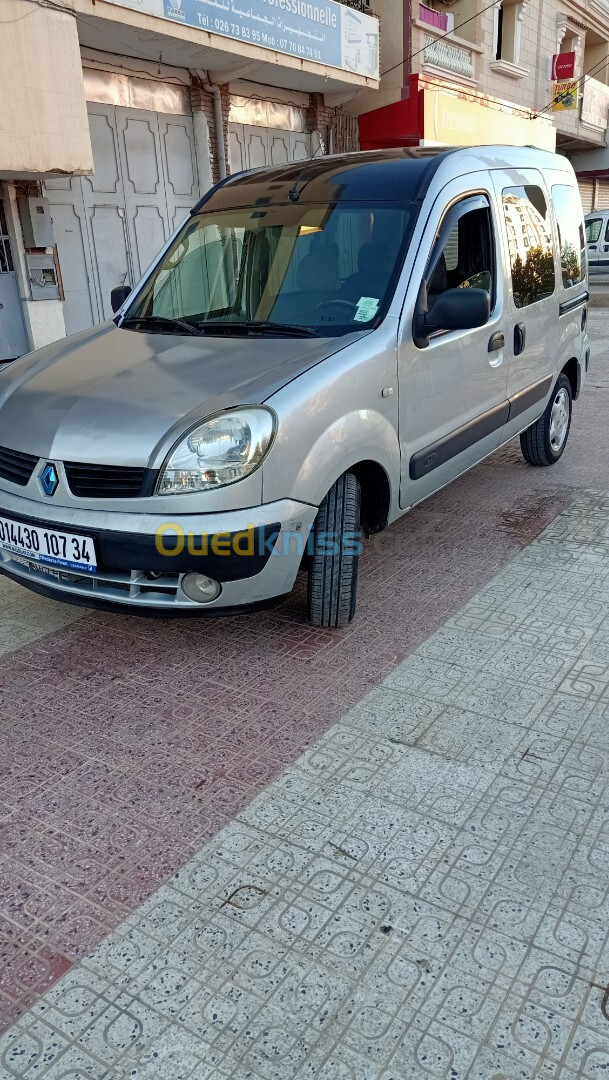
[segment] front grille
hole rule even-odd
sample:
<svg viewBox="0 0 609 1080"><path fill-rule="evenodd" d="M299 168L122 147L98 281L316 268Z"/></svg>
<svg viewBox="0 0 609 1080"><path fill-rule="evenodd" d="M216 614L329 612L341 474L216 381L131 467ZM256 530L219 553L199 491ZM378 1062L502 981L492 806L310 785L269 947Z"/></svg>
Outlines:
<svg viewBox="0 0 609 1080"><path fill-rule="evenodd" d="M89 601L94 598L121 603L132 607L200 610L200 606L179 593L180 574L168 573L158 578L141 571L119 571L99 569L96 574L81 574L55 567L45 566L0 549L0 569L15 580L19 580L26 584L31 583L58 590L58 596L66 598L66 594Z"/></svg>
<svg viewBox="0 0 609 1080"><path fill-rule="evenodd" d="M80 498L132 498L150 495L153 493L157 474L152 470L141 468L65 462L64 465L69 487L73 495Z"/></svg>
<svg viewBox="0 0 609 1080"><path fill-rule="evenodd" d="M26 486L31 477L39 458L35 456L12 450L4 447L0 447L0 477L21 486Z"/></svg>

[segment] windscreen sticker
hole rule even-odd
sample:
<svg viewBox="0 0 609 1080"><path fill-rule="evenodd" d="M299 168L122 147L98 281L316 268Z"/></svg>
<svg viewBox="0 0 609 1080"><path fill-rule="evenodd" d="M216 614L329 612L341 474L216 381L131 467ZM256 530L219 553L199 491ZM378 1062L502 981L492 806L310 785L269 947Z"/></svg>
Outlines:
<svg viewBox="0 0 609 1080"><path fill-rule="evenodd" d="M353 317L355 321L368 321L372 319L378 310L379 304L379 299L371 297L360 297L357 306L356 311Z"/></svg>

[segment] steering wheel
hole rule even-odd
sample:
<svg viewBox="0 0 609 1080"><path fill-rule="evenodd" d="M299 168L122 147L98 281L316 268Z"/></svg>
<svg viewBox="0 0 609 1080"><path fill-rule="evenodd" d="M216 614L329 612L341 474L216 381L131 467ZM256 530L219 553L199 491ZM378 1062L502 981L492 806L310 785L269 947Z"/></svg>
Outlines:
<svg viewBox="0 0 609 1080"><path fill-rule="evenodd" d="M335 306L347 308L351 318L358 307L357 303L341 298L332 298L319 302L316 306L316 310L318 310Z"/></svg>

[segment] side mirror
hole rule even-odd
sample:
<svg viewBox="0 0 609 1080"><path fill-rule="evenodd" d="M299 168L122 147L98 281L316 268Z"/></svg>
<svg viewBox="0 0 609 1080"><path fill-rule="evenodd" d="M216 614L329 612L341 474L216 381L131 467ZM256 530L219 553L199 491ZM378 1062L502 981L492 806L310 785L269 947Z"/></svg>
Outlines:
<svg viewBox="0 0 609 1080"><path fill-rule="evenodd" d="M127 284L123 284L113 288L111 291L111 306L114 313L116 313L125 302L132 291L131 286Z"/></svg>
<svg viewBox="0 0 609 1080"><path fill-rule="evenodd" d="M441 330L474 329L485 325L490 319L490 296L486 290L474 288L452 288L439 295L431 310L416 316L415 323L416 330L415 343L420 347L427 345L429 334Z"/></svg>
<svg viewBox="0 0 609 1080"><path fill-rule="evenodd" d="M486 290L473 288L456 288L450 289L439 295L432 309L426 316L426 325L428 329L445 330L470 329L480 327L486 324L490 317L490 298Z"/></svg>

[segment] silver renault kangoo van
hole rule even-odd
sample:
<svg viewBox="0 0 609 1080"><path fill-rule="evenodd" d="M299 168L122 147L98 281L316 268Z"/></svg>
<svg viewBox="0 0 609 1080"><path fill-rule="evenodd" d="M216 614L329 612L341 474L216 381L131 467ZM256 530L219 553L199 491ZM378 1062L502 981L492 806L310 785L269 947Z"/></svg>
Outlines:
<svg viewBox="0 0 609 1080"><path fill-rule="evenodd" d="M529 148L492 146L444 151L396 150L328 157L235 175L215 187L198 203L139 284L113 292L114 319L24 357L0 375L0 570L17 582L63 600L136 612L219 614L289 594L300 569L308 572L308 617L314 625L342 627L353 618L362 538L386 526L518 434L529 466L554 466L567 446L572 410L588 367L586 246L582 208L573 169L565 158Z"/></svg>

